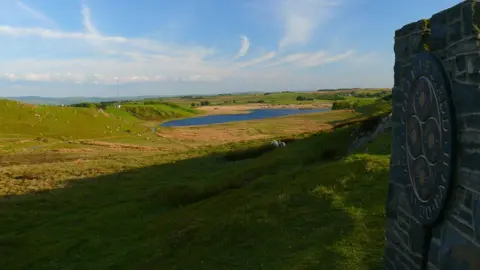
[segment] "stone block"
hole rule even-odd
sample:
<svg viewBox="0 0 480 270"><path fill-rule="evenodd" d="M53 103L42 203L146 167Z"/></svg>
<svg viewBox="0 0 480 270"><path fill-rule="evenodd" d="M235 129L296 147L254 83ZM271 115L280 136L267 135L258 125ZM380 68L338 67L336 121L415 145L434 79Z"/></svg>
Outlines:
<svg viewBox="0 0 480 270"><path fill-rule="evenodd" d="M392 131L392 147L389 191L386 208L387 216L385 259L385 269L436 269L440 270L455 269L480 269L480 95L480 2L471 0L464 1L429 18L410 23L395 32L395 45L394 86L392 92L392 122L396 124Z"/></svg>

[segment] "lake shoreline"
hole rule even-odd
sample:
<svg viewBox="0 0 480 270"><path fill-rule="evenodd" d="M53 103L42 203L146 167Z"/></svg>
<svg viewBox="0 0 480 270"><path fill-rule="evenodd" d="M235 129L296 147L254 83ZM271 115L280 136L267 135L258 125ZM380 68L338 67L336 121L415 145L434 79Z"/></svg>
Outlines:
<svg viewBox="0 0 480 270"><path fill-rule="evenodd" d="M280 105L272 104L251 104L231 105L209 106L202 106L195 108L198 110L203 112L202 116L208 115L229 114L248 114L251 110L262 109L316 109L331 108L332 104L328 103L311 103L309 104L284 104Z"/></svg>
<svg viewBox="0 0 480 270"><path fill-rule="evenodd" d="M319 113L331 111L331 108L314 108L310 109L292 108L255 108L241 113L233 114L210 114L181 119L177 119L161 123L159 127L175 127L198 126L217 124L242 121L260 120L264 119L282 117L293 115L315 113Z"/></svg>

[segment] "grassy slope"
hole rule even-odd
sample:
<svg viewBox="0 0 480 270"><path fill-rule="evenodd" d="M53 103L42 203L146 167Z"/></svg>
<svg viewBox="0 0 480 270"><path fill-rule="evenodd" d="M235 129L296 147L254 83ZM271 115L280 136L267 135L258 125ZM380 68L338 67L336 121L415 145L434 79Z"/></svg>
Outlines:
<svg viewBox="0 0 480 270"><path fill-rule="evenodd" d="M171 103L155 104L149 105L142 104L142 102L138 102L136 103L123 105L121 109L122 110L129 113L138 118L144 120L163 120L176 118L180 118L191 117L199 113L196 110L181 106Z"/></svg>
<svg viewBox="0 0 480 270"><path fill-rule="evenodd" d="M384 204L387 191L389 135L381 136L369 149L369 153L350 156L337 160L322 160L322 150L333 149L339 154L344 153L350 140L349 130L344 128L331 133L323 133L291 144L286 148L276 150L258 158L230 163L219 160L219 156L209 156L149 167L72 183L67 187L47 193L13 197L0 201L0 269L7 269L104 269L108 268L135 269L378 269L383 249Z"/></svg>
<svg viewBox="0 0 480 270"><path fill-rule="evenodd" d="M344 92L349 92L352 90L346 90L344 91L334 91L312 92L284 92L270 93L266 95L262 93L254 94L225 95L211 96L205 97L201 99L166 98L164 99L184 106L188 106L192 103L199 103L203 100L208 100L213 105L232 105L231 101L235 99L235 104L244 104L250 102L257 102L262 99L267 104L297 104L320 103L330 103L332 102L331 98L333 94ZM296 101L296 96L302 96L313 97L318 100L313 101ZM357 90L356 93L373 93L385 90L384 88L380 90ZM348 100L374 100L371 98L366 98L344 97ZM328 97L328 99L322 99L322 97Z"/></svg>
<svg viewBox="0 0 480 270"><path fill-rule="evenodd" d="M14 101L0 100L0 138L8 135L15 136L52 137L61 138L65 137L69 139L84 138L91 138L110 135L112 136L125 134L125 129L136 130L139 123L134 119L127 119L115 117L102 113L98 110L94 109L62 107L56 106L39 106L29 105Z"/></svg>
<svg viewBox="0 0 480 270"><path fill-rule="evenodd" d="M383 250L384 206L387 191L390 138L388 134L379 137L369 148L369 154L344 155L350 142L350 128L342 128L332 132L323 132L292 143L283 149L277 149L257 158L234 162L225 162L220 154L202 156L197 153L170 153L160 156L154 153L138 153L123 157L109 156L104 159L93 160L84 170L93 170L103 167L124 167L121 172L85 179L81 170L84 163L63 164L61 170L79 171L78 180L66 182L52 191L0 197L0 269L104 269L109 268L132 269L379 269ZM86 116L78 119L89 119L98 129L95 136L102 136L104 121L120 121L113 118L88 118L90 110L84 108ZM19 186L35 185L35 178L17 181ZM78 108L76 114L56 107L64 117L78 117ZM338 159L328 159L324 152L333 152L342 157ZM146 163L142 168L129 168L130 163ZM159 160L156 166L144 159ZM18 113L21 120L31 118ZM15 121L10 116L11 126L16 127ZM47 167L54 171L55 162ZM31 132L17 127L18 132ZM38 173L51 174L47 169ZM56 127L61 133L64 128ZM309 118L320 117L312 114ZM234 149L240 145L230 145Z"/></svg>
<svg viewBox="0 0 480 270"><path fill-rule="evenodd" d="M344 111L333 111L326 113L317 113L267 119L260 121L248 121L220 124L208 126L177 128L159 128L157 136L150 131L140 135L131 133L126 135L98 137L90 140L75 140L70 143L59 140L51 140L44 142L33 140L20 140L15 136L10 138L9 150L0 152L0 196L28 193L57 188L68 185L68 181L80 178L94 177L117 172L201 156L216 152L255 147L270 140L296 137L303 138L314 132L332 128L328 123L355 116L352 112ZM30 179L30 181L19 181L19 179Z"/></svg>

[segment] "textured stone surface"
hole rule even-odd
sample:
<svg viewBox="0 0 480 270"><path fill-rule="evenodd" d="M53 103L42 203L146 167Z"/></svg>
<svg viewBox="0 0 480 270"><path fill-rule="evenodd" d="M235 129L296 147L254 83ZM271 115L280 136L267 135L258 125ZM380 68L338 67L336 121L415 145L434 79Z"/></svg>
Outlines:
<svg viewBox="0 0 480 270"><path fill-rule="evenodd" d="M385 269L480 269L480 83L480 43L479 38L480 0L463 2L453 7L435 14L429 19L408 24L395 32L395 54L392 121L393 129L389 192L386 205L387 217L385 259Z"/></svg>

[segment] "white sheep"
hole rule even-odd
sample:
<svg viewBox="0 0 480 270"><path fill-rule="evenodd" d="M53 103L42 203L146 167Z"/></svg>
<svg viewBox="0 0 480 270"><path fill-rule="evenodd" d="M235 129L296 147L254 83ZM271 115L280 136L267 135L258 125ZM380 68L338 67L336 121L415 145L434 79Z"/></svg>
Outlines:
<svg viewBox="0 0 480 270"><path fill-rule="evenodd" d="M284 142L279 142L279 147L283 148L286 147L286 143Z"/></svg>
<svg viewBox="0 0 480 270"><path fill-rule="evenodd" d="M276 147L279 147L279 142L275 140L274 140L270 143Z"/></svg>

